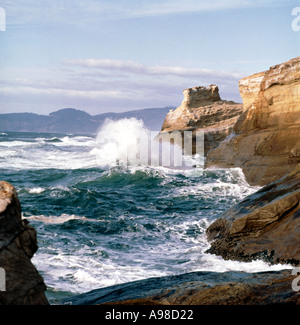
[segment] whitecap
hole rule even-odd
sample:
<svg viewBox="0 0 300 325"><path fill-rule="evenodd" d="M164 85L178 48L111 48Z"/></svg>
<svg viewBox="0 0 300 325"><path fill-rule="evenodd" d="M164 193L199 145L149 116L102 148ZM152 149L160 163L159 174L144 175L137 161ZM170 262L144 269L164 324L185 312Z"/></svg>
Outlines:
<svg viewBox="0 0 300 325"><path fill-rule="evenodd" d="M44 192L45 190L45 188L40 187L36 187L34 188L28 189L28 192L31 194L40 194Z"/></svg>
<svg viewBox="0 0 300 325"><path fill-rule="evenodd" d="M82 219L86 220L86 218L74 215L63 214L59 216L49 216L41 215L26 217L26 219L31 220L42 222L48 224L61 224L66 222L70 220L82 220Z"/></svg>

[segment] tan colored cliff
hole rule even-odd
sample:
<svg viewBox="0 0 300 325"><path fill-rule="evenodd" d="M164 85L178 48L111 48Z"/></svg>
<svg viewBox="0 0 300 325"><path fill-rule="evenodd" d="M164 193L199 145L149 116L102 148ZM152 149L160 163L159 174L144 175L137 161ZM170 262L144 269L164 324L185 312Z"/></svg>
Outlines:
<svg viewBox="0 0 300 325"><path fill-rule="evenodd" d="M232 131L234 125L242 111L243 105L229 101L221 100L218 87L215 85L211 85L208 87L197 87L186 89L183 92L184 98L181 105L176 109L169 112L166 117L161 130L161 134L174 131L190 131L205 130L205 155L210 150L218 146L220 142L224 140Z"/></svg>
<svg viewBox="0 0 300 325"><path fill-rule="evenodd" d="M300 162L300 56L287 62L272 67L268 70L243 79L239 82L240 92L244 105L244 110L234 127L232 136L222 143L208 154L206 167L241 167L249 183L253 185L263 185L275 181L289 172Z"/></svg>

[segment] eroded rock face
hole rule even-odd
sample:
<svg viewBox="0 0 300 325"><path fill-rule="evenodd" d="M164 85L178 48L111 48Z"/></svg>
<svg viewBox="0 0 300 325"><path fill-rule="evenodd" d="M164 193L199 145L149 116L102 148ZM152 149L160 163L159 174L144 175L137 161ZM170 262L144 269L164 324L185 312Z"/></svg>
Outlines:
<svg viewBox="0 0 300 325"><path fill-rule="evenodd" d="M0 184L0 267L5 270L6 282L6 291L0 292L0 305L49 305L44 293L46 289L43 279L31 262L31 258L38 248L37 243L37 237L36 230L29 225L27 221L21 219L21 206L15 188L7 182L1 181Z"/></svg>
<svg viewBox="0 0 300 325"><path fill-rule="evenodd" d="M175 110L168 113L163 124L161 131L162 133L174 131L191 131L204 130L205 134L205 155L212 149L218 146L232 131L234 125L242 111L243 106L234 102L221 100L218 87L215 85L211 85L208 87L196 87L187 89L183 91L184 99L181 105Z"/></svg>
<svg viewBox="0 0 300 325"><path fill-rule="evenodd" d="M247 273L234 271L221 273L207 272L197 272L158 278L152 278L118 285L91 291L69 299L65 302L74 305L97 305L101 304L124 305L256 305L279 304L300 304L300 293L292 290L291 284L295 277L291 275L291 270L281 270L283 271L271 272Z"/></svg>
<svg viewBox="0 0 300 325"><path fill-rule="evenodd" d="M241 261L250 261L254 259L262 259L273 264L282 263L287 263L295 265L300 265L300 248L299 244L300 232L300 163L291 173L277 181L266 186L257 192L249 196L243 201L227 211L207 229L207 235L210 242L211 240L211 246L208 252L213 254L220 255L225 259L229 259Z"/></svg>
<svg viewBox="0 0 300 325"><path fill-rule="evenodd" d="M222 143L208 154L207 161L207 167L217 166L226 168L231 167L241 167L249 183L253 185L265 185L278 179L293 169L300 161L300 56L287 62L272 67L267 71L242 79L239 84L240 90L244 105L244 110L234 126L232 136Z"/></svg>

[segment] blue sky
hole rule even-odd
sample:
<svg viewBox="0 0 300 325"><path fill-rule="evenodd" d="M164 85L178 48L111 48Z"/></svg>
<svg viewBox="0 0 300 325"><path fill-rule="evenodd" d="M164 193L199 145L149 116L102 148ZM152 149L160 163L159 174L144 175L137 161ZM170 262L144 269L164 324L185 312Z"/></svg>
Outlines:
<svg viewBox="0 0 300 325"><path fill-rule="evenodd" d="M241 78L267 69L271 66L299 56L300 44L300 33L293 30L291 26L293 20L292 9L300 6L300 2L295 0L159 0L26 0L0 1L0 7L4 8L6 13L6 31L0 31L0 113L19 112L31 112L45 115L62 108L71 107L84 110L93 115L111 111L117 112L150 107L179 106L183 98L182 89L198 86L206 86L213 83L218 85L223 99L241 101L238 90L238 82Z"/></svg>

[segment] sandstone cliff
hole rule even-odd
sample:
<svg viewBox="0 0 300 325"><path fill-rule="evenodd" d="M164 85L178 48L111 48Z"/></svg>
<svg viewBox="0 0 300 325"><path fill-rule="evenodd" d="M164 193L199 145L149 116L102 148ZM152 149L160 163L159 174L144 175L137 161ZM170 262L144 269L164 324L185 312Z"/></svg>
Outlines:
<svg viewBox="0 0 300 325"><path fill-rule="evenodd" d="M234 126L232 136L209 153L207 159L207 167L241 167L248 182L254 185L263 185L276 180L292 170L300 161L300 56L287 62L272 67L268 70L240 80L239 86L244 105L244 110Z"/></svg>
<svg viewBox="0 0 300 325"><path fill-rule="evenodd" d="M212 149L218 146L232 131L234 125L242 111L243 107L242 104L238 104L230 101L221 100L218 87L215 85L211 85L208 87L194 87L183 91L184 99L181 105L176 109L169 112L164 121L161 131L162 136L165 132L178 131L192 131L194 132L200 129L205 131L205 155Z"/></svg>
<svg viewBox="0 0 300 325"><path fill-rule="evenodd" d="M0 267L5 270L5 291L0 291L0 305L49 305L44 293L46 287L42 278L30 260L37 249L37 235L35 229L29 225L27 221L21 219L21 206L15 188L9 183L2 181L0 184Z"/></svg>

